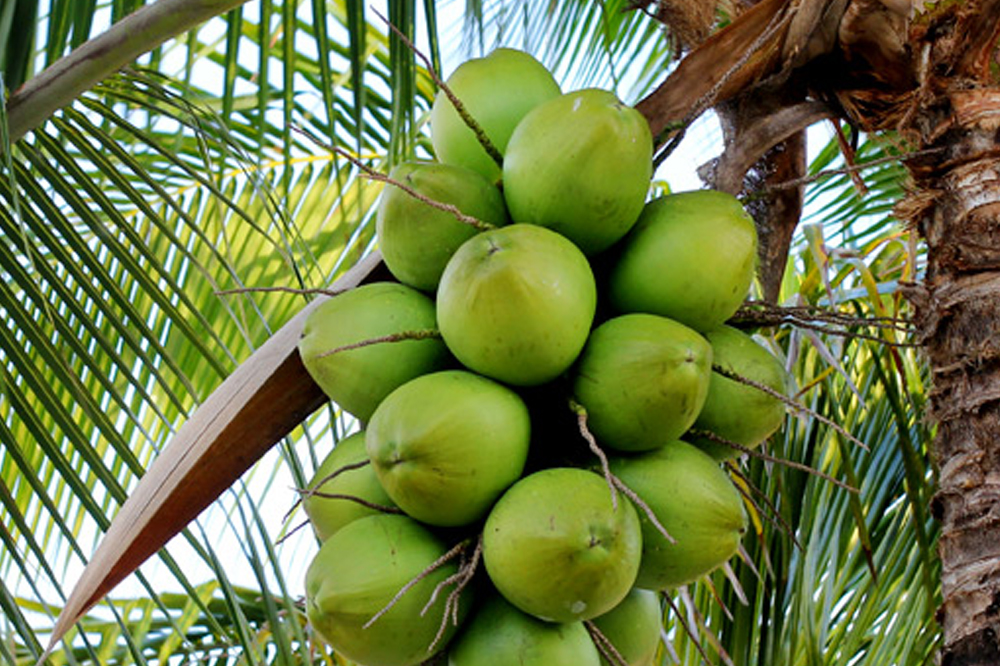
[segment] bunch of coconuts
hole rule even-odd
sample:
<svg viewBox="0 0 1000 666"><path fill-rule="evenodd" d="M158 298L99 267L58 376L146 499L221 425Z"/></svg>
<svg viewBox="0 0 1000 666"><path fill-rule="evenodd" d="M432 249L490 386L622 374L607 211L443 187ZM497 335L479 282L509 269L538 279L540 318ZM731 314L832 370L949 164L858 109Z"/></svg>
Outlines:
<svg viewBox="0 0 1000 666"><path fill-rule="evenodd" d="M777 359L745 333L723 325L747 296L755 267L756 230L736 199L704 190L649 200L653 142L645 119L606 90L590 89L563 94L550 73L526 52L501 49L458 67L446 84L478 129L472 130L443 91L433 105L430 128L438 161L404 163L393 170L377 211L377 233L384 262L398 282L372 283L335 296L312 312L299 345L302 360L315 381L365 428L335 445L306 491L305 508L322 545L306 575L306 609L313 628L340 654L363 666L407 666L432 660L454 666L649 664L657 650L662 616L659 594L698 579L734 556L747 525L743 498L719 463L768 438L783 422L785 375Z"/></svg>

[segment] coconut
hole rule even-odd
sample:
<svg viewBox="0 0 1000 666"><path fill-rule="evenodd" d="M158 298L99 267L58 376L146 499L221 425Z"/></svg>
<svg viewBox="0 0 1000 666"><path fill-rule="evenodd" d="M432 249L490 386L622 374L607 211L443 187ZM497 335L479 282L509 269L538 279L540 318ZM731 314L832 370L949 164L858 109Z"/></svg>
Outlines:
<svg viewBox="0 0 1000 666"><path fill-rule="evenodd" d="M414 289L398 283L371 283L339 294L317 306L306 319L298 348L304 366L312 378L328 396L342 408L362 421L367 421L380 401L397 387L417 376L447 367L453 362L443 341L432 338L379 343L327 354L342 347L386 337L436 329L435 307L432 299Z"/></svg>
<svg viewBox="0 0 1000 666"><path fill-rule="evenodd" d="M461 526L483 518L503 491L521 476L527 457L531 431L528 409L516 393L495 381L464 371L441 371L416 378L392 392L375 411L366 434L367 450L379 479L390 496L407 514L425 523L440 526Z"/></svg>
<svg viewBox="0 0 1000 666"><path fill-rule="evenodd" d="M608 485L602 477L587 470L571 468L551 468L526 476L512 486L499 500L487 518L483 532L483 559L490 578L501 594L521 611L550 622L569 622L588 619L605 613L618 604L632 587L639 564L641 541L639 521L634 508L621 496L615 509Z"/></svg>
<svg viewBox="0 0 1000 666"><path fill-rule="evenodd" d="M586 257L567 239L550 230L533 225L514 224L474 236L461 246L446 266L437 295L437 310L440 332L449 349L469 369L506 383L522 386L541 384L550 381L569 368L586 342L596 309L596 284Z"/></svg>
<svg viewBox="0 0 1000 666"><path fill-rule="evenodd" d="M448 551L447 546L425 528L409 517L396 515L379 515L359 519L342 528L324 543L308 568L305 582L307 615L312 626L333 648L351 660L370 666L408 666L422 662L432 655L431 647L440 628L447 594L442 594L423 612L437 586L457 571L457 565L448 563L428 574L404 593L392 607L368 626L364 626L396 597L400 590ZM456 630L450 621L434 650L444 649ZM459 615L463 620L470 602L467 598L459 606Z"/></svg>
<svg viewBox="0 0 1000 666"><path fill-rule="evenodd" d="M607 613L593 619L594 626L606 637L629 666L651 666L661 640L662 612L659 597L655 591L633 588L621 603ZM611 662L602 657L601 662L602 666L612 666Z"/></svg>
<svg viewBox="0 0 1000 666"><path fill-rule="evenodd" d="M632 457L613 457L610 461L612 472L645 502L676 543L670 543L643 513L640 517L642 524L642 560L636 583L637 588L654 589L672 588L692 582L721 565L736 553L742 536L746 529L746 518L741 495L714 459L694 446L677 440L657 450Z"/></svg>
<svg viewBox="0 0 1000 666"><path fill-rule="evenodd" d="M782 426L785 414L785 406L781 401L761 390L724 376L717 371L713 371L705 404L693 426L694 430L705 430L749 448L756 448ZM785 394L787 378L784 368L775 356L746 333L732 327L724 326L705 334L713 348L713 364L728 372L764 385L781 394ZM720 461L736 457L740 454L738 450L706 438L696 438L692 442Z"/></svg>
<svg viewBox="0 0 1000 666"><path fill-rule="evenodd" d="M608 320L594 330L574 370L573 390L576 398L587 410L589 429L602 444L620 451L643 451L658 448L680 437L695 421L707 395L712 361L711 347L703 337L688 327L664 317L647 314L630 314Z"/></svg>
<svg viewBox="0 0 1000 666"><path fill-rule="evenodd" d="M469 60L461 64L445 82L502 155L515 128L525 115L537 105L560 94L559 86L549 71L531 55L515 49L500 48L483 58ZM501 167L487 154L474 133L465 123L443 91L438 92L431 110L430 121L431 138L437 158L442 163L460 165L478 172L491 181L498 181Z"/></svg>
<svg viewBox="0 0 1000 666"><path fill-rule="evenodd" d="M754 275L757 255L757 234L752 220L735 197L719 191L702 190L664 196L647 204L635 226L622 242L619 254L610 273L608 291L612 306L619 312L647 312L672 318L702 332L716 328L732 316L746 297Z"/></svg>
<svg viewBox="0 0 1000 666"><path fill-rule="evenodd" d="M336 498L308 494L303 501L303 507L318 538L323 542L342 527L355 520L366 516L379 514L377 510L345 497L353 497L374 505L392 507L396 506L383 488L371 464L355 469L345 468L368 461L365 445L365 436L363 432L358 432L338 442L317 468L312 479L307 485L307 489L329 495L345 496ZM332 479L324 481L334 473L338 473Z"/></svg>
<svg viewBox="0 0 1000 666"><path fill-rule="evenodd" d="M582 622L556 624L542 621L520 611L495 592L484 604L471 615L461 633L454 640L448 652L448 666L598 666L600 662L598 651Z"/></svg>
<svg viewBox="0 0 1000 666"><path fill-rule="evenodd" d="M399 187L389 184L383 192L377 214L376 225L381 253L388 269L400 282L424 291L434 292L447 261L462 243L478 232L475 227L459 220L451 213L434 207L418 199ZM439 203L453 206L463 213L491 226L504 226L508 221L503 196L497 187L480 174L463 167L425 162L405 162L390 171L390 178Z"/></svg>
<svg viewBox="0 0 1000 666"><path fill-rule="evenodd" d="M508 144L503 167L504 194L512 219L518 223L536 224L550 228L568 237L589 256L608 247L625 235L640 215L646 198L652 173L652 139L647 121L638 111L624 104L611 92L598 89L585 89L560 96L540 105L528 114L517 127Z"/></svg>

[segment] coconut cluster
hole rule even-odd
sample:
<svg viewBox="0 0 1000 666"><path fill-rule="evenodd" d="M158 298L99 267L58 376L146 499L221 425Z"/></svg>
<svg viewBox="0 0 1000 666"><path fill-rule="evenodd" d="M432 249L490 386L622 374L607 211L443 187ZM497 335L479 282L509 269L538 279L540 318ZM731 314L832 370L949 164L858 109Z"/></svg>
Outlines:
<svg viewBox="0 0 1000 666"><path fill-rule="evenodd" d="M437 160L396 166L380 202L376 226L384 262L397 281L364 285L323 302L308 318L299 347L304 366L332 400L362 423L364 430L339 442L315 473L304 505L322 545L306 576L306 604L311 624L340 654L364 666L411 666L437 655L451 666L649 664L657 649L662 612L658 595L711 573L735 554L747 525L743 498L719 463L768 438L783 421L784 371L775 357L744 332L724 325L749 293L758 248L754 225L735 198L711 190L649 198L653 143L645 118L606 90L590 89L564 93L544 66L524 52L503 49L460 66L446 82L477 127L473 131L444 91L436 99L429 124Z"/></svg>

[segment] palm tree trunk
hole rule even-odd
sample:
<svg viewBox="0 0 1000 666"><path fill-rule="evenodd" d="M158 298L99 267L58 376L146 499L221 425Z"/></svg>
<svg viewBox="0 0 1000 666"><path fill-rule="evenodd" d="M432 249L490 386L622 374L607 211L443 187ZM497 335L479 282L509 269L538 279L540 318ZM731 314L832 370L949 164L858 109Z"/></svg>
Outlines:
<svg viewBox="0 0 1000 666"><path fill-rule="evenodd" d="M935 127L934 120L942 120L947 128L939 137L927 136L926 145L945 150L932 164L911 165L919 189L902 206L916 223L929 246L926 280L912 293L934 380L929 415L939 423L934 452L940 476L939 489L931 507L941 524L939 551L942 563L942 605L938 615L945 635L941 663L953 665L1000 664L1000 406L1000 146L997 142L997 120L991 116L1000 111L1000 91L980 90L961 93L928 114L926 128Z"/></svg>
<svg viewBox="0 0 1000 666"><path fill-rule="evenodd" d="M944 634L939 663L951 666L1000 665L1000 140L1000 91L990 84L997 37L1000 31L996 2L966 3L966 7L927 31L922 44L930 64L910 124L926 152L908 163L917 188L900 206L901 217L915 224L927 243L928 257L925 280L911 292L933 379L928 416L937 422L937 434L933 449L940 483L931 507L941 524L940 543L942 602L938 615Z"/></svg>

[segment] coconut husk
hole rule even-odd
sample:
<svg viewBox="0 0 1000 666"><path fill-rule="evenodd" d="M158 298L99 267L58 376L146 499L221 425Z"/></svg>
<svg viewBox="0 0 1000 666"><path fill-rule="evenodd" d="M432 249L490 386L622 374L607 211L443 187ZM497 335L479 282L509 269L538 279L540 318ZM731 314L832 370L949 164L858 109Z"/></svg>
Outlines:
<svg viewBox="0 0 1000 666"><path fill-rule="evenodd" d="M655 17L667 26L670 32L682 50L690 50L706 40L714 24L717 4L715 0L663 0L657 3Z"/></svg>

